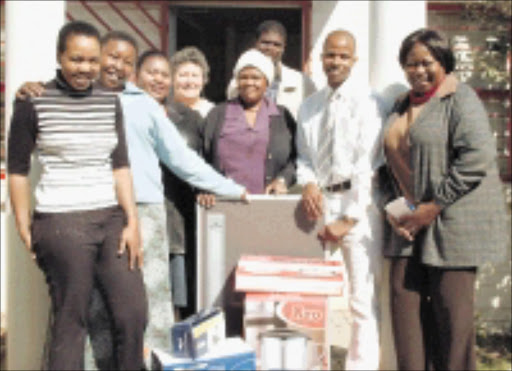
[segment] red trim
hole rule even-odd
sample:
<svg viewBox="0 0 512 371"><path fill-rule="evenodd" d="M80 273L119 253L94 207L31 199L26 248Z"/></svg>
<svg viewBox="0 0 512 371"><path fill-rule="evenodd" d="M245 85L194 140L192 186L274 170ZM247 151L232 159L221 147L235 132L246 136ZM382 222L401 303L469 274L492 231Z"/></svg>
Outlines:
<svg viewBox="0 0 512 371"><path fill-rule="evenodd" d="M112 30L110 26L96 13L96 11L89 6L86 1L82 0L80 0L81 5L86 8L86 10L90 12L107 30L110 31Z"/></svg>
<svg viewBox="0 0 512 371"><path fill-rule="evenodd" d="M6 170L4 169L0 169L0 178L1 180L5 180L6 178Z"/></svg>
<svg viewBox="0 0 512 371"><path fill-rule="evenodd" d="M488 99L492 98L497 99L504 99L510 96L510 91L508 90L491 90L479 88L475 88L475 90L482 99Z"/></svg>
<svg viewBox="0 0 512 371"><path fill-rule="evenodd" d="M138 9L140 9L143 13L156 27L160 29L160 25L151 15L140 3L140 1L135 1L135 5L136 5Z"/></svg>
<svg viewBox="0 0 512 371"><path fill-rule="evenodd" d="M76 19L68 12L66 12L66 16L69 21L73 21Z"/></svg>
<svg viewBox="0 0 512 371"><path fill-rule="evenodd" d="M311 39L310 41L311 29L312 7L312 1L301 1L302 13L302 70L304 71L309 58Z"/></svg>
<svg viewBox="0 0 512 371"><path fill-rule="evenodd" d="M257 0L193 0L195 1L187 0L174 0L169 2L169 5L176 6L199 7L222 7L229 6L227 7L248 8L296 8L304 6L307 3L311 3L311 0L285 0L279 1Z"/></svg>
<svg viewBox="0 0 512 371"><path fill-rule="evenodd" d="M446 25L430 26L429 28L439 31L445 32L448 31L477 31L483 29L479 26L477 25L465 24L467 25L455 26Z"/></svg>
<svg viewBox="0 0 512 371"><path fill-rule="evenodd" d="M107 1L107 2L112 9L132 28L150 47L154 49L158 49L158 47L153 44L132 21L123 13L122 12L112 1Z"/></svg>
<svg viewBox="0 0 512 371"><path fill-rule="evenodd" d="M440 3L436 3L428 2L427 5L427 10L430 11L451 12L458 12L464 10L465 5L463 4L447 3L446 2Z"/></svg>
<svg viewBox="0 0 512 371"><path fill-rule="evenodd" d="M161 3L160 8L160 25L159 29L160 33L161 51L167 54L169 50L169 14L170 10L168 4L164 3Z"/></svg>

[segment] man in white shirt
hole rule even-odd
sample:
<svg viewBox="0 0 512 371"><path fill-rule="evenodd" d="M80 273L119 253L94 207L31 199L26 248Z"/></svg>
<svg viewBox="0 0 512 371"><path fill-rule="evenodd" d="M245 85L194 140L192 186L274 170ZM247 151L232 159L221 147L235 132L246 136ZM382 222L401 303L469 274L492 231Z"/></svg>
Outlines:
<svg viewBox="0 0 512 371"><path fill-rule="evenodd" d="M282 63L282 57L286 46L287 34L285 27L280 22L273 20L268 20L261 23L256 30L256 40L254 47L271 58L275 66L274 80L270 84L267 90L267 96L273 99L276 103L285 107L290 111L294 118L297 118L298 109L304 99L316 91L316 87L311 79L303 73L287 66ZM236 83L233 78L228 87L228 99L235 97L237 94Z"/></svg>
<svg viewBox="0 0 512 371"><path fill-rule="evenodd" d="M307 98L300 107L298 118L297 141L297 182L303 186L302 205L309 218L315 220L324 218L325 226L319 231L319 237L324 243L327 259L344 259L348 270L350 286L350 306L352 318L352 331L346 366L346 370L377 370L379 366L379 340L377 316L378 309L375 283L379 280L381 262L382 220L373 200L375 171L382 161L380 138L382 119L377 101L368 90L349 77L357 58L355 53L356 45L354 37L348 31L338 30L330 33L325 40L322 57L323 68L328 80L328 86Z"/></svg>

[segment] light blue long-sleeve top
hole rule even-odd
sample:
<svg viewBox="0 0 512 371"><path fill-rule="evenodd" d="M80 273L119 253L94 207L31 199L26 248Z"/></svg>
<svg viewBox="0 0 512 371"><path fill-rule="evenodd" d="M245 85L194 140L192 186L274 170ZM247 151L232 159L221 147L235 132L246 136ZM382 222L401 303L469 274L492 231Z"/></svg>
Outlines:
<svg viewBox="0 0 512 371"><path fill-rule="evenodd" d="M159 160L179 177L194 186L222 196L239 197L244 193L245 188L220 174L211 167L195 152L189 148L173 124L168 118L163 108L151 97L132 83L127 83L124 90L120 95L129 156L134 182L135 194L137 203L163 203L164 196L161 170L159 164Z"/></svg>

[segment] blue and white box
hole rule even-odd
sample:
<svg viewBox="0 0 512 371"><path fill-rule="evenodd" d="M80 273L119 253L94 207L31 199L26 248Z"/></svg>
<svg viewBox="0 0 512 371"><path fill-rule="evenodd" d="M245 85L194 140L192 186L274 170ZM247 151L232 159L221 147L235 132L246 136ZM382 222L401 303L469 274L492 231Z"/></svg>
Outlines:
<svg viewBox="0 0 512 371"><path fill-rule="evenodd" d="M175 324L171 327L172 353L175 357L188 358L195 358L200 357L206 353L226 338L226 329L224 312L219 308L210 308L201 311L195 315L191 316L184 320Z"/></svg>
<svg viewBox="0 0 512 371"><path fill-rule="evenodd" d="M256 360L255 351L239 337L234 337L225 339L206 354L199 358L194 359L190 358L179 358L157 349L152 349L152 354L151 369L160 371L195 370L238 370L242 371L249 370L256 370Z"/></svg>

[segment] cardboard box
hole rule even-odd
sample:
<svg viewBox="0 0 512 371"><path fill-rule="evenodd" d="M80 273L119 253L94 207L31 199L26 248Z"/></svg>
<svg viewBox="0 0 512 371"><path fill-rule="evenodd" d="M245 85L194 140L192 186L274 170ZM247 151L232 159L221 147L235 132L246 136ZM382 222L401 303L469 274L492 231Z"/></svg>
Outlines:
<svg viewBox="0 0 512 371"><path fill-rule="evenodd" d="M240 338L228 338L225 339L203 356L195 359L189 358L178 358L158 349L154 349L152 353L152 362L151 369L154 370L256 370L256 360L254 350Z"/></svg>
<svg viewBox="0 0 512 371"><path fill-rule="evenodd" d="M305 258L274 256L265 256L245 255L240 258L237 268L235 279L235 290L247 292L272 292L295 293L317 295L342 295L344 289L343 266L341 261L328 261L318 258Z"/></svg>
<svg viewBox="0 0 512 371"><path fill-rule="evenodd" d="M268 330L283 328L299 331L310 338L307 349L307 370L330 370L330 347L327 338L328 316L328 297L280 293L247 293L244 304L244 335L246 342L256 350L258 370L261 365L261 334Z"/></svg>
<svg viewBox="0 0 512 371"><path fill-rule="evenodd" d="M171 327L172 353L175 357L188 358L196 358L206 354L209 350L213 348L226 338L226 329L224 312L219 308L211 308L201 311L194 315L189 317L183 321L176 323Z"/></svg>

